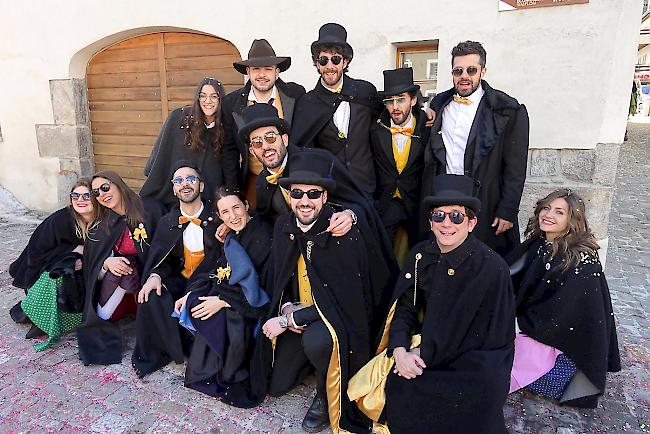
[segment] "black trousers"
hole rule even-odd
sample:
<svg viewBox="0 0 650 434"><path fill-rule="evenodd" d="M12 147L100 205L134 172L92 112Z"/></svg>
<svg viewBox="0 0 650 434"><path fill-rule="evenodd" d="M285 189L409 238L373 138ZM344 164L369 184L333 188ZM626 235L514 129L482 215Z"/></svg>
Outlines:
<svg viewBox="0 0 650 434"><path fill-rule="evenodd" d="M417 217L410 217L407 212L403 203L400 198L392 198L385 210L382 211L381 216L382 221L384 224L390 240L394 244L397 231L401 226L405 230L408 236L409 249L419 242L418 233L418 221Z"/></svg>
<svg viewBox="0 0 650 434"><path fill-rule="evenodd" d="M278 396L285 394L297 385L314 369L315 373L317 391L320 395L325 396L325 386L328 366L333 348L333 343L329 331L321 319L307 326L301 335L288 330L278 337L275 350L273 371L269 388L269 395Z"/></svg>

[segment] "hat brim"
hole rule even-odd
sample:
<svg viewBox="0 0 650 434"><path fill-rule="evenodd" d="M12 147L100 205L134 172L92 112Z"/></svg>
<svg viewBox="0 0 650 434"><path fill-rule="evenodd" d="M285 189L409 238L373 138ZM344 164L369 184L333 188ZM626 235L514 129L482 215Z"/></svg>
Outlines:
<svg viewBox="0 0 650 434"><path fill-rule="evenodd" d="M293 184L297 184L314 185L320 186L326 189L330 194L334 192L336 188L336 183L333 179L318 177L314 173L308 172L300 173L302 172L294 172L292 176L284 178L280 178L278 182L283 187L287 189Z"/></svg>
<svg viewBox="0 0 650 434"><path fill-rule="evenodd" d="M325 38L320 40L314 41L311 45L311 52L314 53L319 45L323 45L327 44L338 45L343 46L349 49L351 56L350 61L351 61L354 54L353 48L346 42L344 43L337 39L335 39Z"/></svg>
<svg viewBox="0 0 650 434"><path fill-rule="evenodd" d="M472 209L476 213L480 212L481 203L478 198L469 196L447 197L428 196L423 199L423 208L427 214L430 212L432 208L440 206L453 205L460 205Z"/></svg>
<svg viewBox="0 0 650 434"><path fill-rule="evenodd" d="M399 95L406 92L414 92L419 90L421 86L413 84L408 86L398 87L377 92L378 96L382 98L392 96Z"/></svg>
<svg viewBox="0 0 650 434"><path fill-rule="evenodd" d="M238 135L242 142L248 144L250 140L249 136L251 132L258 128L262 127L273 126L277 127L280 134L288 134L289 130L289 127L286 121L283 119L275 117L269 117L265 118L257 118L250 122L246 124L239 130Z"/></svg>
<svg viewBox="0 0 650 434"><path fill-rule="evenodd" d="M276 65L280 70L280 72L284 72L290 67L291 63L291 57L267 56L265 57L261 57L235 62L233 62L233 66L236 70L242 74L246 75L246 67L258 67L271 66Z"/></svg>

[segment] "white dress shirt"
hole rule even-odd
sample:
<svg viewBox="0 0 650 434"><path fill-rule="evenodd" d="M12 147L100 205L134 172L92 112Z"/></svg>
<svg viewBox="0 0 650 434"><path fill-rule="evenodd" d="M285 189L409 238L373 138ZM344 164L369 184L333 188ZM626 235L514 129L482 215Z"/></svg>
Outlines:
<svg viewBox="0 0 650 434"><path fill-rule="evenodd" d="M400 133L396 133L393 137L397 148L400 154L402 153L408 140L410 136ZM412 128L414 123L414 117L411 112L409 116L409 120L403 125L400 127L405 128ZM399 127L393 121L391 117L391 127Z"/></svg>
<svg viewBox="0 0 650 434"><path fill-rule="evenodd" d="M264 102L264 103L268 103L268 101L259 101L256 96L254 92L254 87L253 89L252 85L248 95L247 100L250 101L257 103ZM274 85L272 89L272 93L269 99L269 100L273 99L275 102L276 94L276 86Z"/></svg>
<svg viewBox="0 0 650 434"><path fill-rule="evenodd" d="M446 173L451 174L464 175L464 163L465 151L471 128L480 102L484 94L483 88L480 84L476 91L467 97L471 102L471 104L464 104L452 100L443 111L442 125L441 132L446 152Z"/></svg>
<svg viewBox="0 0 650 434"><path fill-rule="evenodd" d="M198 252L204 250L203 235L203 229L200 225L190 222L186 227L183 232L183 242L185 247L191 252ZM190 218L198 218L203 210L205 205L202 204L198 212L193 215L189 215L181 209L181 215Z"/></svg>
<svg viewBox="0 0 650 434"><path fill-rule="evenodd" d="M342 101L333 115L333 121L339 132L342 132L347 139L348 136L350 117L350 103L347 101ZM327 89L332 91L337 89L342 88L343 84L343 77L339 87L333 89L329 87L321 80L322 85Z"/></svg>

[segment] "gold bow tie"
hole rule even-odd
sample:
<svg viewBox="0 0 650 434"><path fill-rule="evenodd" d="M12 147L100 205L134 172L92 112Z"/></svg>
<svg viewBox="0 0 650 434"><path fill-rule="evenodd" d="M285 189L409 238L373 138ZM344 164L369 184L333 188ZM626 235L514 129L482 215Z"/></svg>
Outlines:
<svg viewBox="0 0 650 434"><path fill-rule="evenodd" d="M390 127L389 129L392 134L402 134L408 136L412 136L414 131L414 127L407 127L403 128L403 127L396 126L394 127Z"/></svg>
<svg viewBox="0 0 650 434"><path fill-rule="evenodd" d="M329 88L327 89L333 93L338 93L340 94L342 90L342 87L340 87L336 89L331 89Z"/></svg>
<svg viewBox="0 0 650 434"><path fill-rule="evenodd" d="M266 176L266 181L271 184L277 185L278 181L281 177L283 173L284 169L284 167L280 168L276 173Z"/></svg>
<svg viewBox="0 0 650 434"><path fill-rule="evenodd" d="M455 102L463 104L468 105L472 104L472 102L469 98L463 97L457 95L453 95L453 99Z"/></svg>
<svg viewBox="0 0 650 434"><path fill-rule="evenodd" d="M182 215L180 216L179 217L179 223L180 225L184 224L188 222L191 222L199 226L201 225L201 220L197 218L195 218L187 217Z"/></svg>

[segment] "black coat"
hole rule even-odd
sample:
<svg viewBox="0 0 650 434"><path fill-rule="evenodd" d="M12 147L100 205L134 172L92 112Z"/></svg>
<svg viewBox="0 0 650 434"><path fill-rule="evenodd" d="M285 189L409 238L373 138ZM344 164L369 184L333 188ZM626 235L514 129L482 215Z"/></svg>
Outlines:
<svg viewBox="0 0 650 434"><path fill-rule="evenodd" d="M249 80L244 87L233 91L224 98L222 109L222 120L227 138L223 145L224 177L224 184L230 187L244 186L249 170L249 144L241 142L238 131L245 123L241 113L247 106L248 96L252 86ZM297 100L305 94L305 89L301 85L291 82L285 82L278 78L276 82L276 88L279 93L285 120L291 127Z"/></svg>
<svg viewBox="0 0 650 434"><path fill-rule="evenodd" d="M513 276L517 303L517 319L521 331L537 341L560 350L567 355L595 386L599 390L598 394L563 403L571 405L590 408L596 408L598 396L604 392L607 372L618 372L621 368L616 328L609 290L597 253L581 254L581 260L577 267L562 272L558 267L562 262L561 258L550 258L550 246L540 239L528 240L508 256L508 261L513 264L525 256L525 266Z"/></svg>
<svg viewBox="0 0 650 434"><path fill-rule="evenodd" d="M186 107L180 107L171 112L162 127L159 135L152 149L152 153L145 169L146 179L140 191L141 196L158 200L169 209L179 200L174 196L171 181L175 164L181 160L186 160L196 165L206 186L202 195L205 202L211 201L215 190L223 184L222 164L222 148L216 155L211 145L213 129L205 129L204 142L208 144L205 149L199 152L190 151L186 135L190 122L190 109Z"/></svg>
<svg viewBox="0 0 650 434"><path fill-rule="evenodd" d="M509 271L506 262L471 234L464 243L449 253L441 254L435 241L423 241L412 249L396 286L395 296L397 300L394 316L389 325L389 350L399 347L410 348L411 335L421 333L420 355L426 365L423 374L413 379L406 379L391 373L386 382L386 405L384 411L390 432L483 433L506 432L502 409L508 393L514 349L514 326L515 306Z"/></svg>
<svg viewBox="0 0 650 434"><path fill-rule="evenodd" d="M319 79L314 89L307 93L297 104L290 139L291 143L301 147L313 147L326 149L335 155L348 169L353 177L366 193L370 194L374 192L376 183L370 141L370 126L380 114L382 107L376 93L376 88L371 83L361 80L353 79L345 75L343 79L343 85L341 93L334 93L326 89ZM342 138L338 136L338 131L331 118L342 101L348 101L350 105L350 119L348 137Z"/></svg>
<svg viewBox="0 0 650 434"><path fill-rule="evenodd" d="M77 331L80 358L84 364L113 364L121 362L122 350L122 338L119 327L116 323L102 319L97 315L96 308L100 293L99 289L98 276L103 265L104 260L109 257L117 241L127 226L125 218L115 213L110 210L105 221L91 231L85 244L83 259L83 270L86 293L83 314L83 320ZM153 238L161 213L156 204L145 200L145 219L143 225L147 235L146 239L134 240L140 263L146 263L149 244Z"/></svg>
<svg viewBox="0 0 650 434"><path fill-rule="evenodd" d="M518 212L526 175L527 159L529 139L529 122L526 108L504 92L491 88L486 81L481 81L484 92L471 128L465 153L465 174L476 180L476 195L481 199L481 209L478 215L478 223L473 232L478 238L503 256L519 244ZM433 177L446 172L446 152L441 132L444 108L450 103L455 92L453 88L437 95L431 103L431 107L437 114L431 132L429 143L425 152L425 165L422 197L430 195L433 183ZM498 236L491 226L495 217L503 218L513 223L513 228ZM423 223L420 231L424 233L429 230L427 225Z"/></svg>

